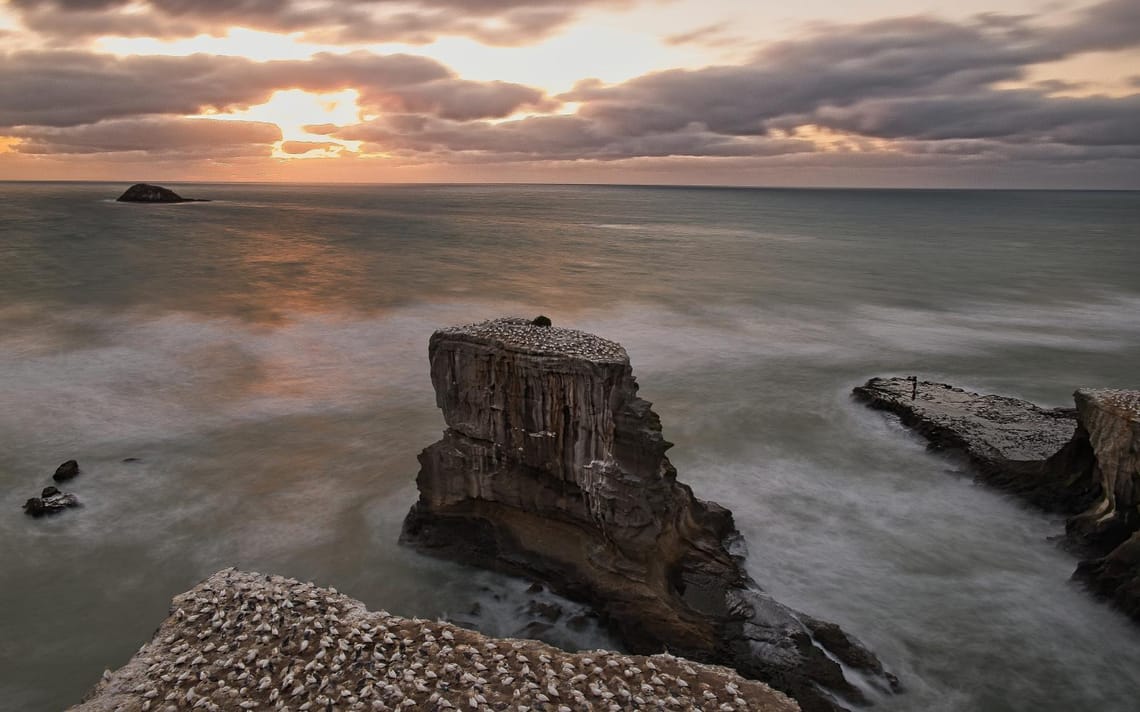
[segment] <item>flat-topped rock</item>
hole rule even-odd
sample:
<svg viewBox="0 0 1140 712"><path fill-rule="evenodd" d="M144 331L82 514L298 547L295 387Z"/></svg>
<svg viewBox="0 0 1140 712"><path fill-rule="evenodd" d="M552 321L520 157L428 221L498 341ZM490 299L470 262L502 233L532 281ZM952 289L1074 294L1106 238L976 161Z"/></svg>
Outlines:
<svg viewBox="0 0 1140 712"><path fill-rule="evenodd" d="M447 623L405 618L367 609L363 603L332 590L286 578L227 569L173 599L171 613L147 644L121 669L108 674L72 712L136 712L165 709L223 711L250 709L319 710L550 710L561 709L618 711L632 709L798 711L794 701L760 683L742 678L728 668L704 665L669 655L635 656L603 651L570 654L536 641L492 638Z"/></svg>
<svg viewBox="0 0 1140 712"><path fill-rule="evenodd" d="M500 349L530 354L574 358L597 362L628 362L628 355L620 344L586 332L547 325L535 324L536 320L531 320L515 317L507 317L471 324L440 329L437 333L452 338L470 337L473 341L486 343Z"/></svg>
<svg viewBox="0 0 1140 712"><path fill-rule="evenodd" d="M1076 414L1071 410L1045 409L1026 401L998 395L976 393L946 384L902 378L873 378L853 391L854 396L873 408L893 413L906 425L925 437L932 449L963 453L976 469L977 479L1015 494L1046 510L1075 513L1088 506L1096 492L1090 476L1071 483L1067 476L1054 477L1043 466L1044 461L1062 451L1072 440L1077 427Z"/></svg>
<svg viewBox="0 0 1140 712"><path fill-rule="evenodd" d="M1075 410L1047 410L1018 399L973 393L944 384L911 381L903 378L875 378L854 389L854 395L872 407L897 414L903 423L925 436L935 449L963 451L977 469L977 478L1015 494L1040 507L1070 515L1066 523L1066 540L1071 548L1089 557L1080 563L1074 575L1098 595L1108 599L1140 622L1140 391L1119 389L1080 389L1074 393Z"/></svg>
<svg viewBox="0 0 1140 712"><path fill-rule="evenodd" d="M929 438L936 447L961 447L972 457L985 462L1019 462L1043 460L1060 450L1072 437L1076 424L1072 412L1045 409L1026 401L998 395L976 393L946 384L923 381L913 382L905 378L872 378L863 386L854 389L854 394L873 407L894 412Z"/></svg>
<svg viewBox="0 0 1140 712"><path fill-rule="evenodd" d="M431 378L447 427L442 439L422 452L417 483L420 495L405 521L401 541L427 553L542 581L558 593L590 603L628 648L641 654L666 650L699 661L726 665L790 694L808 712L836 710L866 701L866 686L888 691L896 684L874 656L840 628L789 609L763 592L742 567L743 544L728 509L695 498L664 454L669 447L650 403L640 398L627 354L617 343L577 331L533 324L521 319L501 319L436 331L428 342ZM859 673L850 680L843 665Z"/></svg>

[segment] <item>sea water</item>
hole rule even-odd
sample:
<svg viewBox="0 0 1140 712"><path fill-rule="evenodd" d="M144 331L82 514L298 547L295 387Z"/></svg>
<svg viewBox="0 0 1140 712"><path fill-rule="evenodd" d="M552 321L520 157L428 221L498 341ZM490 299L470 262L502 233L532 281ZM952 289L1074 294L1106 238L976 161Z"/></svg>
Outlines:
<svg viewBox="0 0 1140 712"><path fill-rule="evenodd" d="M428 377L426 346L433 329L504 315L548 315L556 325L587 330L626 345L645 396L661 415L675 466L699 496L728 504L749 544L748 569L767 590L792 607L839 623L877 652L907 691L876 703L883 710L1132 712L1140 690L1140 629L1067 580L1077 561L1052 543L1063 523L973 482L960 463L933 453L895 422L850 401L849 390L874 375L912 375L1063 407L1077 386L1140 387L1140 194L1094 192L855 191L559 186L351 186L179 185L182 194L215 202L157 206L114 203L125 184L0 184L0 709L53 711L77 702L106 669L121 666L164 619L172 596L227 565L315 581L397 614L467 620L494 635L516 635L526 623L527 583L427 558L396 545L401 521L415 498L416 455L444 429ZM19 510L72 457L84 473L68 485L85 507L34 521ZM546 635L569 648L615 645L596 627L558 624Z"/></svg>

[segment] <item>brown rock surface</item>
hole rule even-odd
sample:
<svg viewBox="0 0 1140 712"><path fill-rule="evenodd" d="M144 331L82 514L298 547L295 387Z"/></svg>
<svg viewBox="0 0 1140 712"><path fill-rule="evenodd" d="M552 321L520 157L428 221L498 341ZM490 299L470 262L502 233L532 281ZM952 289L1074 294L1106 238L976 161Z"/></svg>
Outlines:
<svg viewBox="0 0 1140 712"><path fill-rule="evenodd" d="M782 694L723 667L703 665L669 655L642 657L603 651L570 654L534 641L492 638L446 623L396 617L383 611L369 612L362 603L335 591L289 579L227 569L174 598L171 613L144 647L123 667L105 677L72 712L143 712L149 710L382 710L528 710L553 712L563 705L574 710L617 711L631 709L798 711L798 706Z"/></svg>
<svg viewBox="0 0 1140 712"><path fill-rule="evenodd" d="M1066 524L1066 537L1071 547L1093 557L1080 563L1074 575L1098 595L1107 598L1135 619L1140 620L1140 483L1140 391L1082 389L1075 392L1076 411L1043 409L1031 403L1007 397L972 393L945 384L918 382L916 397L912 400L912 382L902 378L875 378L854 389L854 395L872 407L897 414L903 423L927 437L932 448L963 451L978 470L978 479L1007 490L1042 508L1071 515Z"/></svg>
<svg viewBox="0 0 1140 712"><path fill-rule="evenodd" d="M692 659L732 666L743 675L762 680L796 698L805 710L833 710L865 701L864 692L846 679L838 659L885 690L896 684L872 654L837 628L794 612L765 594L743 569L738 550L741 542L728 509L696 499L668 461L659 418L638 394L628 357L620 345L582 332L553 327L538 327L523 319L502 319L435 332L429 343L431 377L448 430L420 455L419 500L408 514L401 540L427 553L542 580L558 592L591 603L633 652L669 651Z"/></svg>

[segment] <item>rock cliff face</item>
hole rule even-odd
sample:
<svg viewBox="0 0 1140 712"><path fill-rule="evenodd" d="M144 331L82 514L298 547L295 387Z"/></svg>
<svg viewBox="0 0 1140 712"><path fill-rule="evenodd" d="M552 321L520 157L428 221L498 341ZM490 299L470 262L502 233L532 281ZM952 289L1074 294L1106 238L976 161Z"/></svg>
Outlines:
<svg viewBox="0 0 1140 712"><path fill-rule="evenodd" d="M402 541L427 553L542 580L559 592L591 603L634 653L667 650L696 660L728 665L791 695L807 711L843 709L843 702L864 703L864 692L846 679L838 660L885 690L896 684L875 657L837 627L794 612L763 593L741 566L741 542L728 509L696 499L668 461L659 418L638 394L627 354L618 344L572 330L537 326L523 319L502 319L435 332L429 343L431 378L448 427L443 438L420 454L419 498L405 521Z"/></svg>
<svg viewBox="0 0 1140 712"><path fill-rule="evenodd" d="M1066 536L1071 547L1093 558L1082 561L1074 575L1095 593L1110 600L1136 620L1140 621L1140 391L1102 390L1077 390L1074 395L1076 410L1047 410L1018 399L972 393L944 384L919 382L912 397L912 383L902 378L874 379L854 390L855 396L874 408L896 413L904 423L927 437L933 448L963 451L978 470L978 479L1013 493L1042 508L1071 515L1066 524Z"/></svg>

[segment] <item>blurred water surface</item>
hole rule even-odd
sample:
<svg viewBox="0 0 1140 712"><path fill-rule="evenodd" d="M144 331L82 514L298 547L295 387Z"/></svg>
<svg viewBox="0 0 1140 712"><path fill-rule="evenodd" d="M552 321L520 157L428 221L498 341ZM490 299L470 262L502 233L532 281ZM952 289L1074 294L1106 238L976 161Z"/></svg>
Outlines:
<svg viewBox="0 0 1140 712"><path fill-rule="evenodd" d="M375 607L418 617L460 616L480 602L483 628L496 635L516 632L526 584L415 555L395 544L403 515L415 498L416 454L443 429L427 375L426 340L437 327L509 314L547 314L559 325L589 330L625 344L645 395L661 414L680 476L701 496L731 505L750 546L750 569L761 583L787 604L841 623L872 646L908 687L905 695L880 701L880 710L1134 711L1140 684L1140 631L1066 581L1076 561L1048 542L1060 523L975 485L891 421L849 402L848 389L875 374L912 374L1064 406L1077 385L1136 387L1140 379L1140 194L1087 192L849 191L539 186L176 186L181 193L216 201L159 207L113 203L123 184L6 184L0 191L0 709L49 711L76 702L106 668L122 665L165 616L170 598L225 565L277 573L335 586ZM63 460L75 457L85 473L70 485L87 506L54 519L32 520L18 511ZM603 633L562 630L566 645L608 645Z"/></svg>

